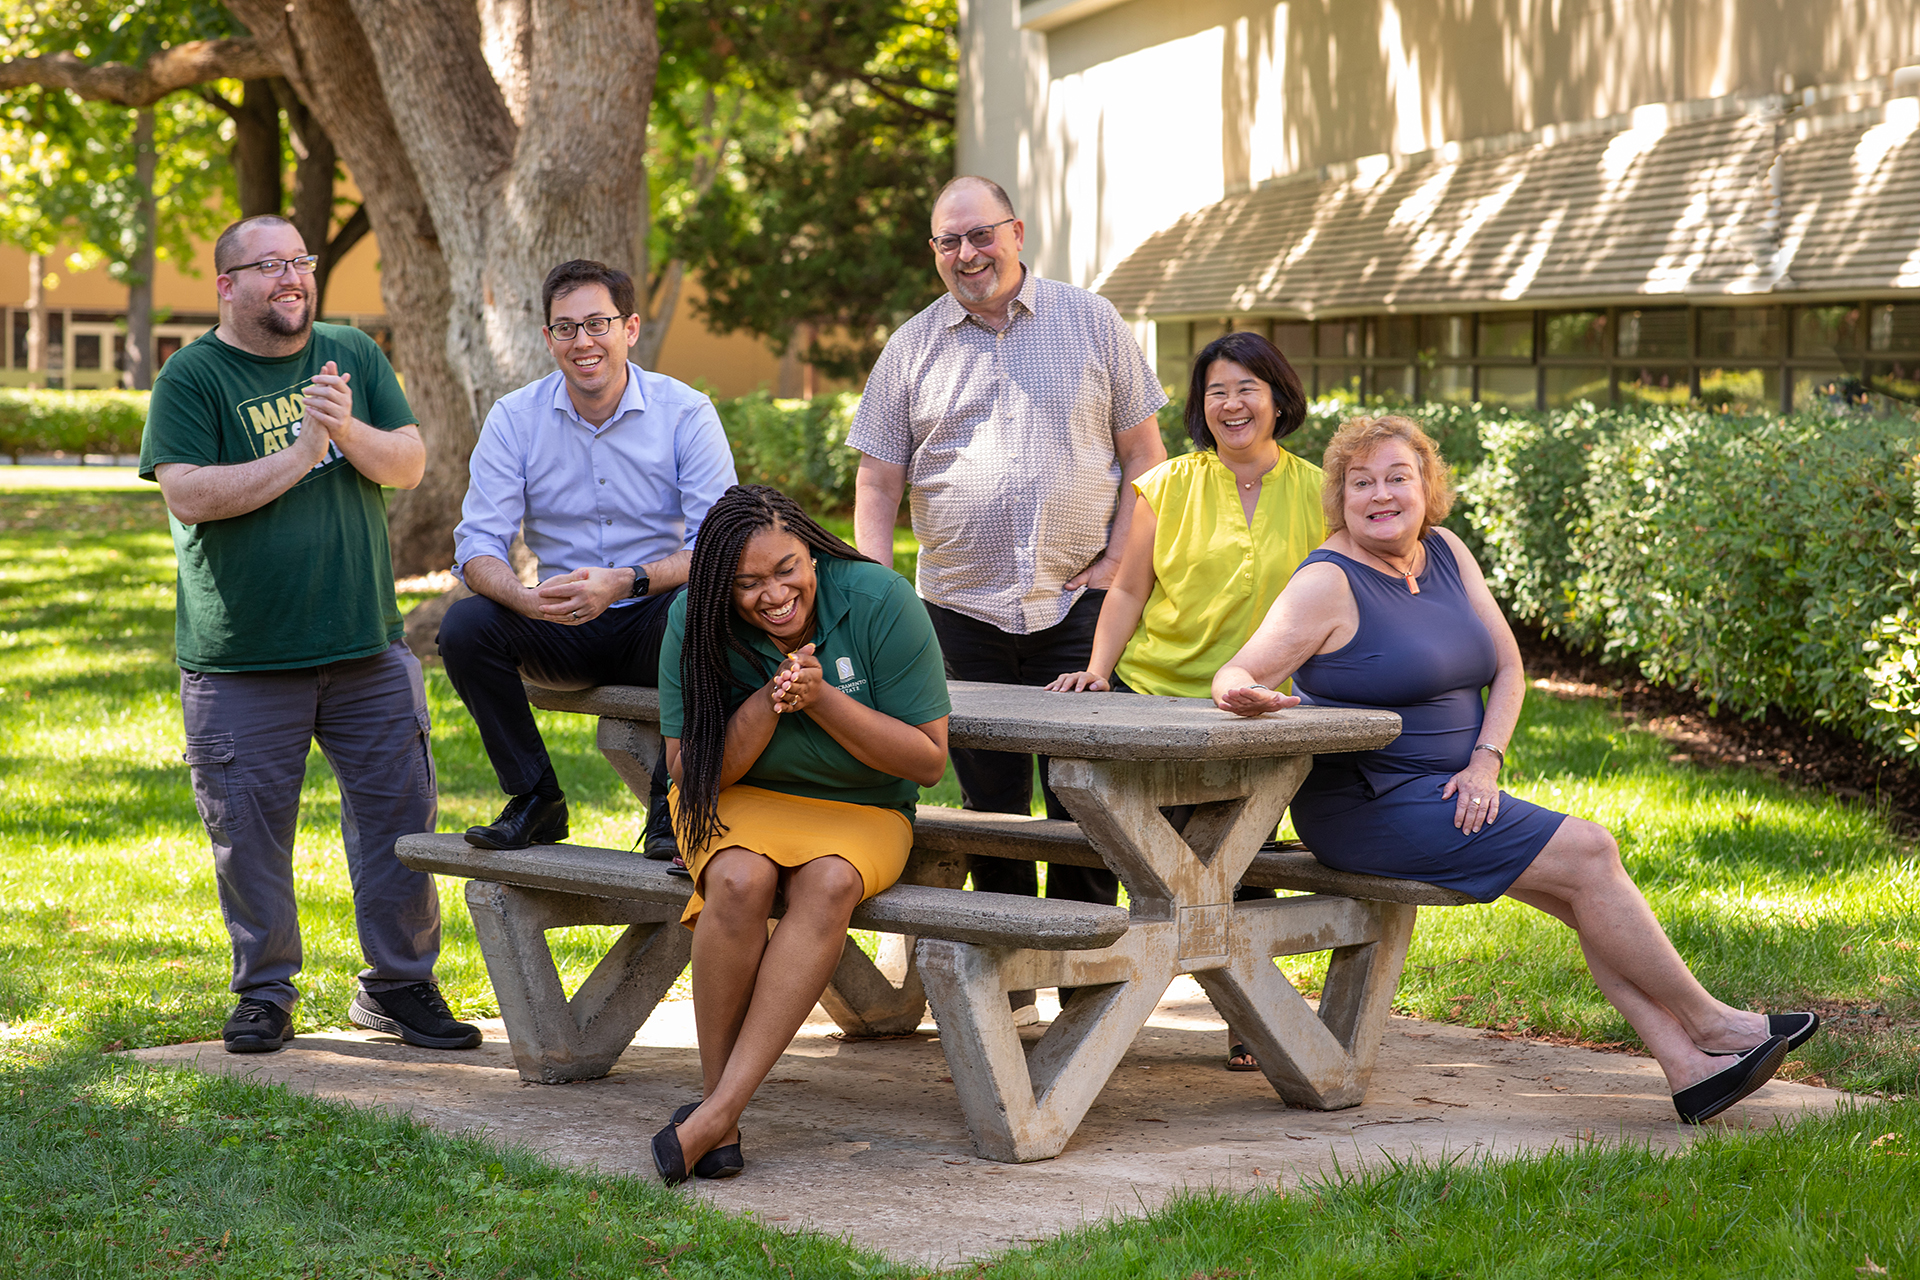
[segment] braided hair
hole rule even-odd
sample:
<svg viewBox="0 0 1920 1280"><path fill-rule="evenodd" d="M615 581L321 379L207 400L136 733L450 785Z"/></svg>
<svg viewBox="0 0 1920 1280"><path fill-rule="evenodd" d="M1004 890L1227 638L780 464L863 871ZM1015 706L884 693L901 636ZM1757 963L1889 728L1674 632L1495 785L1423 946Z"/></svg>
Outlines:
<svg viewBox="0 0 1920 1280"><path fill-rule="evenodd" d="M729 655L740 654L768 680L774 674L736 632L733 585L743 550L754 535L770 528L793 534L812 551L845 560L872 561L813 521L789 496L767 485L734 485L709 509L698 534L690 563L681 665L683 703L682 776L677 835L689 858L727 830L717 816L719 781L725 750L729 687L751 691L759 687L734 673Z"/></svg>

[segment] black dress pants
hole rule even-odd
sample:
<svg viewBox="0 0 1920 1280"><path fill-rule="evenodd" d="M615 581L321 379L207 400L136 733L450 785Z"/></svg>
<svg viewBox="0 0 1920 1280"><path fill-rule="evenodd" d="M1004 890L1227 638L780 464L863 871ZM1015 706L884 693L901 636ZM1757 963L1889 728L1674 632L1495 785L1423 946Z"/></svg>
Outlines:
<svg viewBox="0 0 1920 1280"><path fill-rule="evenodd" d="M949 679L1040 687L1064 673L1086 669L1105 591L1088 590L1056 626L1026 635L1010 634L993 625L928 602L927 607L943 650ZM985 812L1030 814L1034 757L1030 754L955 748L950 753L967 808ZM1049 864L1048 897L1112 905L1117 901L1118 880L1110 870ZM1036 865L1023 861L983 858L971 863L975 889L1037 897ZM1070 815L1045 782L1047 757L1038 757L1047 816L1070 821Z"/></svg>
<svg viewBox="0 0 1920 1280"><path fill-rule="evenodd" d="M512 796L532 791L552 766L522 685L522 678L556 689L577 689L603 684L657 685L660 650L671 604L682 588L610 610L575 627L525 617L479 594L454 603L444 617L436 640L450 680L475 721L503 791ZM655 768L656 790L664 790L661 768Z"/></svg>

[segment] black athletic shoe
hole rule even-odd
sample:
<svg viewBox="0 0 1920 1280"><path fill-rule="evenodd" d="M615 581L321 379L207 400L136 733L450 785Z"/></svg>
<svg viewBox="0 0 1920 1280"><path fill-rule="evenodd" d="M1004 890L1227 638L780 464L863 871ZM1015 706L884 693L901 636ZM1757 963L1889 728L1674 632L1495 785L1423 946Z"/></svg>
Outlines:
<svg viewBox="0 0 1920 1280"><path fill-rule="evenodd" d="M349 1020L356 1026L396 1036L407 1044L436 1049L468 1049L481 1045L483 1035L476 1026L455 1020L436 986L427 981L375 994L362 990L356 993L349 1007Z"/></svg>
<svg viewBox="0 0 1920 1280"><path fill-rule="evenodd" d="M643 855L647 860L670 861L679 851L666 794L662 793L650 796L644 838Z"/></svg>
<svg viewBox="0 0 1920 1280"><path fill-rule="evenodd" d="M295 1038L290 1012L269 1001L243 996L223 1026L222 1036L225 1047L230 1053L263 1053L277 1051Z"/></svg>
<svg viewBox="0 0 1920 1280"><path fill-rule="evenodd" d="M534 792L511 798L497 820L489 825L472 827L464 834L467 843L483 849L510 850L525 848L535 844L553 844L565 840L569 833L567 804L565 798L544 799Z"/></svg>

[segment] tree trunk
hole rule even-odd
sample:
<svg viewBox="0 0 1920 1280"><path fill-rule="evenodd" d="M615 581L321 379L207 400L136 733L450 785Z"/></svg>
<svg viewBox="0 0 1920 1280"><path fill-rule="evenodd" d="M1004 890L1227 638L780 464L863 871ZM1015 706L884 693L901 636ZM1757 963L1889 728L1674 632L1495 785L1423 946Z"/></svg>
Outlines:
<svg viewBox="0 0 1920 1280"><path fill-rule="evenodd" d="M652 0L583 11L566 0L413 0L405 5L362 0L230 0L229 8L263 40L277 44L287 78L334 142L361 189L382 251L382 293L394 324L395 356L428 444L427 479L396 502L389 520L398 572L445 567L467 480L466 461L486 412L500 395L552 370L541 336L540 283L553 264L587 256L630 270L636 213L632 198L643 171L647 115L659 53Z"/></svg>
<svg viewBox="0 0 1920 1280"><path fill-rule="evenodd" d="M28 374L27 387L37 389L44 388L46 384L47 355L49 326L44 287L45 254L34 252L29 255L27 305L28 317L27 368Z"/></svg>
<svg viewBox="0 0 1920 1280"><path fill-rule="evenodd" d="M396 573L410 575L446 568L452 559L453 533L467 485L467 464L480 419L448 357L448 323L452 293L434 222L386 104L371 49L345 0L308 0L288 6L278 0L231 0L230 9L262 39L277 36L288 81L335 145L364 195L367 218L381 246L381 295L393 328L393 357L428 450L423 484L396 497L388 517ZM306 67L325 71L309 78Z"/></svg>
<svg viewBox="0 0 1920 1280"><path fill-rule="evenodd" d="M599 8L590 22L567 0L487 4L487 21L512 24L505 36L488 41L473 0L419 0L405 5L352 0L378 62L389 108L433 212L454 291L449 353L478 409L552 369L541 334L540 284L552 265L585 256L631 271L635 221L633 194L643 171L647 114L659 55L652 0ZM503 64L525 68L525 101L515 113L485 57L488 43Z"/></svg>
<svg viewBox="0 0 1920 1280"><path fill-rule="evenodd" d="M129 263L127 317L127 386L142 391L152 389L154 344L152 338L153 280L155 265L156 216L154 191L155 161L154 143L155 117L151 107L136 111L135 144L135 179L138 195L135 213L136 248Z"/></svg>
<svg viewBox="0 0 1920 1280"><path fill-rule="evenodd" d="M229 157L235 173L241 217L282 213L281 125L274 81L267 79L251 79L243 82L243 94L237 106L222 98L217 103L235 124L235 138Z"/></svg>

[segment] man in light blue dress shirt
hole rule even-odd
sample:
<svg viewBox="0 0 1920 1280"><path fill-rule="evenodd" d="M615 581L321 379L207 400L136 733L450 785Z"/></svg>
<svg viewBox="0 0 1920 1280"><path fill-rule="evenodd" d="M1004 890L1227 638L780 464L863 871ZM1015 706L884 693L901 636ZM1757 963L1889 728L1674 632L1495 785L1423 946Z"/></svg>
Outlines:
<svg viewBox="0 0 1920 1280"><path fill-rule="evenodd" d="M566 800L524 694L521 677L562 689L609 683L657 685L660 643L673 597L684 588L694 538L711 504L736 480L730 449L711 399L672 378L642 370L625 358L640 329L631 278L598 262L577 259L554 268L543 285L546 340L559 371L501 398L490 412L470 460L470 484L456 536L456 570L475 594L448 609L437 640L449 677L472 715L509 802L495 823L469 829L465 838L478 847L508 849L564 840L569 832ZM663 776L657 768L648 804L647 857L670 858L674 851ZM539 562L539 585L526 588L514 572L508 550L517 531Z"/></svg>

